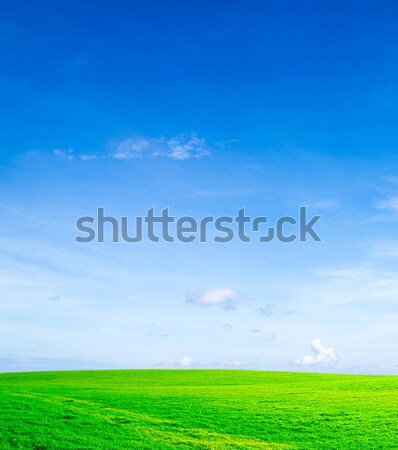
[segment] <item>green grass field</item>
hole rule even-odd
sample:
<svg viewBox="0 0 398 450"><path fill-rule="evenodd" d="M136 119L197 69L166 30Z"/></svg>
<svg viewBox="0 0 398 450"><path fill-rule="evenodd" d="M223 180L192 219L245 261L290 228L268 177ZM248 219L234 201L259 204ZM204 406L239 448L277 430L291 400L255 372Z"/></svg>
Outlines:
<svg viewBox="0 0 398 450"><path fill-rule="evenodd" d="M138 371L91 371L0 374L0 449L96 449L151 449L302 449L345 450L398 449L398 377L357 376L243 371L142 370Z"/></svg>

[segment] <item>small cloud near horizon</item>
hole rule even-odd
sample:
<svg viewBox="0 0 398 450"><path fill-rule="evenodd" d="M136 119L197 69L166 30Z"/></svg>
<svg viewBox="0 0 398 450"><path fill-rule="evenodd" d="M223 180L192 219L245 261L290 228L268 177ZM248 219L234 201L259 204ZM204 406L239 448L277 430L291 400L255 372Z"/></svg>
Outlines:
<svg viewBox="0 0 398 450"><path fill-rule="evenodd" d="M311 348L313 352L313 355L308 355L301 358L295 360L293 364L300 365L308 366L323 365L327 365L332 364L337 362L339 358L332 347L328 347L324 346L319 338L315 338L311 343Z"/></svg>
<svg viewBox="0 0 398 450"><path fill-rule="evenodd" d="M182 358L181 359L179 362L180 366L183 367L188 367L192 365L194 361L194 358L187 356L186 356Z"/></svg>

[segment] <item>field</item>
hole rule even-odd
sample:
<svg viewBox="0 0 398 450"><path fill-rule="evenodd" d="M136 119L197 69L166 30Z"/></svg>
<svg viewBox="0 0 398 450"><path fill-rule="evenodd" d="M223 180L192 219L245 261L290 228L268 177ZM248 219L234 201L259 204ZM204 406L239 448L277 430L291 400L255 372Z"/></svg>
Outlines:
<svg viewBox="0 0 398 450"><path fill-rule="evenodd" d="M398 377L357 376L243 371L163 370L135 371L89 371L0 374L0 449L93 449L97 450L124 449L262 449L345 450L398 449Z"/></svg>

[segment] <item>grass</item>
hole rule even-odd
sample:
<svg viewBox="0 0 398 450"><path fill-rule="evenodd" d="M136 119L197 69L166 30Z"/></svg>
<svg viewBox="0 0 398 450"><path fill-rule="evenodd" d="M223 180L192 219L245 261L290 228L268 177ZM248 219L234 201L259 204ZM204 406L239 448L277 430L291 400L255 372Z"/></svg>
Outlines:
<svg viewBox="0 0 398 450"><path fill-rule="evenodd" d="M251 449L276 450L291 449L314 450L349 450L398 449L398 377L334 375L245 371L138 370L134 371L85 371L0 374L0 449L74 449L85 450L138 449L142 450L179 449Z"/></svg>

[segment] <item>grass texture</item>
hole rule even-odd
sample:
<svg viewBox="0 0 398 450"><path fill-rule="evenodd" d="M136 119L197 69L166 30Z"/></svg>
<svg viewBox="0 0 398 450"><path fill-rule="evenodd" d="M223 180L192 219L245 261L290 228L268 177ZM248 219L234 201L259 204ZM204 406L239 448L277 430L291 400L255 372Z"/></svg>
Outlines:
<svg viewBox="0 0 398 450"><path fill-rule="evenodd" d="M42 450L77 449L109 450L116 449L164 450L181 449L345 450L398 449L398 377L335 375L246 371L184 370L133 370L129 371L82 371L0 374L0 449Z"/></svg>

